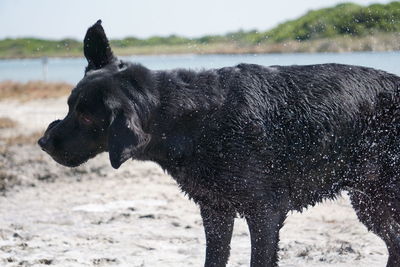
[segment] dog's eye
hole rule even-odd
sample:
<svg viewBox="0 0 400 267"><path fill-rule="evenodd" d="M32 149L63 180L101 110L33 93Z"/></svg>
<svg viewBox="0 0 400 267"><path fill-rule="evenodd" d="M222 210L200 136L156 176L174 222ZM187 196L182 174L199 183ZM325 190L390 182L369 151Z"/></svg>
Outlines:
<svg viewBox="0 0 400 267"><path fill-rule="evenodd" d="M79 117L81 122L85 124L90 124L94 121L93 120L90 116L83 114L82 113Z"/></svg>

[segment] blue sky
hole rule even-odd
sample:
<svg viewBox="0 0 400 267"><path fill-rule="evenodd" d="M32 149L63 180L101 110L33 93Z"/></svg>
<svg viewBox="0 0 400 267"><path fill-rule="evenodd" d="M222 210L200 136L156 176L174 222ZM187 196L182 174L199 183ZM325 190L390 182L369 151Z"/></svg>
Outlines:
<svg viewBox="0 0 400 267"><path fill-rule="evenodd" d="M299 17L309 10L330 6L349 1L330 0L230 0L125 0L7 0L0 0L0 39L8 37L36 37L54 39L70 37L77 39L82 39L88 26L94 23L97 19L101 18L109 38L122 38L127 36L146 37L157 35L166 36L172 34L176 34L189 37L197 37L206 34L220 34L241 29L246 30L267 30L282 22ZM387 3L392 1L373 0L355 0L351 2L366 5L374 3Z"/></svg>

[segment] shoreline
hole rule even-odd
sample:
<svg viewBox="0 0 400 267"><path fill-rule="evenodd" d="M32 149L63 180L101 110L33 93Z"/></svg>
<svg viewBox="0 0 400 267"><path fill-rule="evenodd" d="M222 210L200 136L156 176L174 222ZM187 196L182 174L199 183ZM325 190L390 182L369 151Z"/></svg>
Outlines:
<svg viewBox="0 0 400 267"><path fill-rule="evenodd" d="M296 51L290 52L260 52L256 53L252 52L247 52L217 53L219 52L211 53L165 53L143 54L117 54L116 56L120 58L129 57L136 57L134 56L142 57L151 56L158 57L183 56L181 57L194 56L202 56L213 55L230 56L251 55L255 56L260 55L287 55L306 54L310 54L314 55L319 54L340 54L363 53L399 53L400 49L396 50L366 50L344 51L336 51L314 52L300 52ZM31 57L0 57L0 62L10 60L27 60L42 59L44 56L33 56ZM45 56L45 57L49 59L85 59L84 56L72 55L67 55L63 56L57 55L52 56Z"/></svg>
<svg viewBox="0 0 400 267"><path fill-rule="evenodd" d="M146 46L116 47L112 47L116 55L123 57L126 56L142 56L153 55L157 56L170 55L237 55L242 54L246 55L251 54L279 54L302 53L338 53L361 52L383 52L400 51L400 35L396 34L381 34L362 37L342 37L321 39L317 39L303 42L294 40L277 43L263 43L251 45L240 44L236 42L204 44L166 45ZM28 55L4 54L0 54L0 60L15 59L33 59L46 57L49 58L78 58L83 57L83 52L79 50L69 51L49 52L39 51Z"/></svg>

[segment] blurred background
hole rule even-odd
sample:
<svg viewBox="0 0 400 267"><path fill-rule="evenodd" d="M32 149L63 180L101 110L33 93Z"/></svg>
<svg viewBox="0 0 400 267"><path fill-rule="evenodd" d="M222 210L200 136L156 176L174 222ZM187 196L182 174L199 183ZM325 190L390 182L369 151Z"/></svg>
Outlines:
<svg viewBox="0 0 400 267"><path fill-rule="evenodd" d="M0 0L0 266L152 266L173 267L202 266L205 244L202 224L197 207L180 192L174 181L157 166L148 162L128 162L117 170L111 169L107 155L103 154L77 168L71 169L58 165L35 144L50 121L63 118L67 112L66 100L72 88L83 76L87 63L83 56L82 42L87 28L101 18L113 50L119 58L140 63L151 69L191 68L196 69L230 66L243 62L269 65L312 64L333 62L369 66L400 75L400 1L356 0L349 2L338 0L282 0L276 1L254 0L184 0L84 0ZM345 194L334 202L328 201L304 212L290 214L282 231L279 256L281 266L345 266L385 266L388 253L383 242L360 224ZM246 223L237 219L233 238L231 258L228 266L249 266L250 244Z"/></svg>
<svg viewBox="0 0 400 267"><path fill-rule="evenodd" d="M328 62L336 62L376 67L399 74L400 70L398 50L400 46L400 3L381 0L358 0L348 3L338 0L305 0L295 1L285 0L272 2L259 0L251 0L244 2L239 0L225 1L206 0L202 1L159 0L139 1L120 0L111 2L103 0L97 1L2 0L0 4L0 44L0 81L11 80L19 82L34 80L75 83L81 79L86 62L82 57L82 42L86 29L100 18L111 41L111 45L117 55L125 59L142 63L151 69L165 69L181 67L200 68L214 68L248 62L267 65L282 64L308 64Z"/></svg>

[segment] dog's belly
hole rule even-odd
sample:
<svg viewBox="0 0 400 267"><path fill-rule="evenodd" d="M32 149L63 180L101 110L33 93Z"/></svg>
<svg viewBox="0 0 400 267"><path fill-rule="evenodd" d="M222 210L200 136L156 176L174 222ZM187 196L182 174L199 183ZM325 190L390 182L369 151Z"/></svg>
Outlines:
<svg viewBox="0 0 400 267"><path fill-rule="evenodd" d="M333 198L343 187L348 185L352 175L351 163L347 163L341 161L339 165L335 162L321 162L313 165L308 162L307 168L298 163L289 165L279 170L271 170L271 166L257 159L246 162L240 161L234 162L228 166L220 162L218 170L209 165L185 166L174 170L170 173L185 193L198 204L207 206L217 210L234 210L242 215L260 206L270 207L279 210L284 206L291 210L300 210L307 206L315 204L327 198Z"/></svg>

